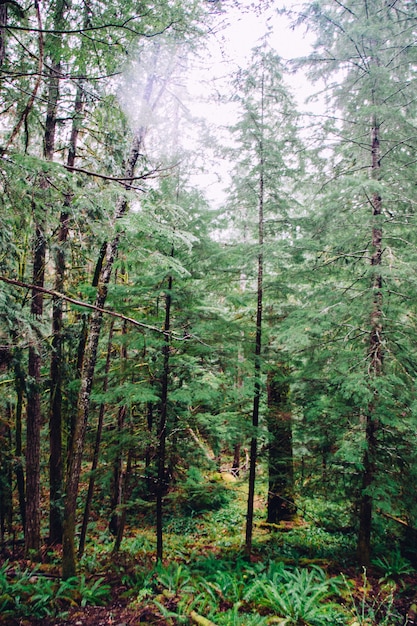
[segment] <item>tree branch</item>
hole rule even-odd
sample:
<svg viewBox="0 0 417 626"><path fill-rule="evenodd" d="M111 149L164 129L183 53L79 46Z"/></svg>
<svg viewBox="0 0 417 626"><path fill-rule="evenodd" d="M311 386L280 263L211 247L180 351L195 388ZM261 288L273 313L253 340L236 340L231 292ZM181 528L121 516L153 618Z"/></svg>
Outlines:
<svg viewBox="0 0 417 626"><path fill-rule="evenodd" d="M164 330L154 326L140 322L132 318L111 310L99 307L95 305L65 295L57 291L35 285L0 275L0 281L29 290L34 290L63 300L71 304L92 310L94 310L129 323L137 327L159 333L159 334L166 335ZM211 347L193 334L178 335L174 330L169 332L171 338L177 341L183 341L193 339L208 347Z"/></svg>

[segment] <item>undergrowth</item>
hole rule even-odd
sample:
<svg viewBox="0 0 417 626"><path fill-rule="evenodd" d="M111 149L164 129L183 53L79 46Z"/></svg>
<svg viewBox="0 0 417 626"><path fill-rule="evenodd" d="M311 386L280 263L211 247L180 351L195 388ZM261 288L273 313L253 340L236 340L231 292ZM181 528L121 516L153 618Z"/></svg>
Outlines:
<svg viewBox="0 0 417 626"><path fill-rule="evenodd" d="M62 615L73 607L108 604L115 597L138 615L144 606L166 624L192 624L202 617L217 626L259 626L270 624L285 626L397 626L403 625L405 612L399 611L398 598L404 597L403 607L413 598L417 573L396 548L384 555L381 547L370 572L353 567L354 533L338 531L341 521L347 525L348 518L342 507L332 507L330 523L323 503L306 503L307 516L283 527L264 525L264 509L256 510L252 559L245 555L243 539L244 521L243 498L223 496L223 488L216 483L214 488L225 505L216 504L208 511L204 494L197 487L194 494L203 510L197 511L181 506L175 515L165 517L164 540L166 559L163 563L155 563L155 543L153 525L143 523L140 530L127 532L119 552L113 554L113 542L107 531L97 527L97 539L89 542L81 562L79 577L63 581L56 575L59 559L48 553L51 571L5 562L0 569L0 622L9 617L39 619ZM326 518L327 524L320 523L321 514ZM198 475L192 474L191 479L198 483Z"/></svg>
<svg viewBox="0 0 417 626"><path fill-rule="evenodd" d="M90 604L98 605L107 603L110 597L110 586L106 584L103 577L91 581L83 574L80 578L76 577L63 580L42 572L37 568L28 567L22 570L18 565L12 565L7 561L0 567L0 619L27 617L35 619L41 619L45 617L61 614L71 606L78 605L84 607Z"/></svg>

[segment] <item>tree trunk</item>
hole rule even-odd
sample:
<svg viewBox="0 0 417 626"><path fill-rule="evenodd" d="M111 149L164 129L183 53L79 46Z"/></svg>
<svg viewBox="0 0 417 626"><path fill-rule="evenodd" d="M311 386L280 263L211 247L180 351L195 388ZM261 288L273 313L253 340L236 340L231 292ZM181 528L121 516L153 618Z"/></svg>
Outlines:
<svg viewBox="0 0 417 626"><path fill-rule="evenodd" d="M27 398L26 455L26 520L25 543L25 555L38 559L40 550L40 435L42 422L41 409L41 346L32 343L29 348ZM36 228L34 247L33 280L34 285L43 287L44 283L46 244L42 227L38 224ZM32 291L31 312L34 317L41 318L43 311L43 294L35 289Z"/></svg>
<svg viewBox="0 0 417 626"><path fill-rule="evenodd" d="M158 440L158 449L157 453L158 463L157 479L156 500L156 528L157 550L157 560L162 562L163 554L163 496L166 490L165 462L166 452L166 446L168 407L169 362L170 352L170 343L171 339L170 332L172 288L173 282L172 276L168 277L168 286L166 294L165 311L164 336L163 357L163 366L161 382L161 394L160 417L157 436Z"/></svg>
<svg viewBox="0 0 417 626"><path fill-rule="evenodd" d="M62 508L63 485L62 432L62 388L63 366L63 315L62 300L57 297L53 297L52 328L52 350L50 370L51 387L50 396L49 430L50 434L50 461L49 468L50 490L50 523L49 540L51 544L62 543ZM69 209L72 199L68 194L64 202L64 209L60 215L60 225L55 256L55 277L54 290L59 293L63 293L66 267L65 246L68 237L70 216ZM77 90L74 116L67 162L67 166L74 166L80 119L83 109L83 92L82 87L79 83Z"/></svg>
<svg viewBox="0 0 417 626"><path fill-rule="evenodd" d="M11 470L12 464L11 434L12 414L12 406L7 402L7 419L0 421L0 542L3 543L6 530L10 531L13 513L12 486L12 474Z"/></svg>
<svg viewBox="0 0 417 626"><path fill-rule="evenodd" d="M127 458L126 469L124 474L121 501L122 509L119 516L119 521L117 529L117 533L113 550L113 552L117 552L120 548L124 532L126 522L127 510L127 505L131 492L131 477L133 450L129 447Z"/></svg>
<svg viewBox="0 0 417 626"><path fill-rule="evenodd" d="M253 521L254 513L254 500L256 476L257 454L257 448L258 436L257 431L259 424L259 411L261 392L261 366L263 299L263 267L264 217L263 213L264 205L264 167L263 138L261 134L259 139L259 154L260 166L258 200L258 247L257 298L256 329L254 359L254 390L252 416L252 435L250 447L250 453L247 506L245 541L245 552L250 557L252 550ZM262 80L261 108L261 133L263 124L263 95L264 86Z"/></svg>
<svg viewBox="0 0 417 626"><path fill-rule="evenodd" d="M81 385L79 393L73 433L69 457L65 495L65 504L63 534L63 578L68 578L76 575L75 535L77 498L86 428L88 419L92 386L103 314L100 310L95 310L91 316L89 332L83 362L81 377ZM95 304L99 309L103 309L106 301L108 286L118 248L120 235L116 234L112 241L107 244L105 262L101 271ZM133 140L126 168L125 178L130 181L134 175L134 169L138 159L141 144L143 139L144 129L140 129ZM126 213L128 206L126 198L122 197L117 202L115 217L115 222Z"/></svg>
<svg viewBox="0 0 417 626"><path fill-rule="evenodd" d="M121 512L120 508L123 501L123 451L119 444L117 451L116 457L114 461L113 476L113 491L111 499L111 509L112 511L109 523L109 530L113 535L117 536L121 517ZM117 428L118 440L122 439L127 410L125 404L118 409Z"/></svg>
<svg viewBox="0 0 417 626"><path fill-rule="evenodd" d="M95 473L98 466L102 432L106 405L101 403L99 411L95 443L91 468L87 495L85 504L82 527L80 535L78 555L80 559L84 552L87 530L94 490L95 482ZM110 327L105 367L103 387L103 392L106 393L108 389L108 377L110 368L114 322L112 322Z"/></svg>
<svg viewBox="0 0 417 626"><path fill-rule="evenodd" d="M109 523L109 530L117 537L121 515L120 507L123 501L123 474L124 452L119 442L116 449L116 456L114 460L113 483L113 491L111 499L111 517ZM119 407L117 422L117 426L118 442L123 440L124 429L127 412L127 407L124 405ZM119 360L122 377L124 372L128 355L125 343L122 343ZM122 335L125 336L127 331L127 325L124 321L122 329Z"/></svg>
<svg viewBox="0 0 417 626"><path fill-rule="evenodd" d="M2 66L6 56L6 37L7 15L7 4L3 2L0 6L0 67Z"/></svg>
<svg viewBox="0 0 417 626"><path fill-rule="evenodd" d="M240 473L240 460L241 444L242 443L238 442L234 445L233 458L231 472L233 476L238 477Z"/></svg>
<svg viewBox="0 0 417 626"><path fill-rule="evenodd" d="M15 468L17 488L18 492L19 508L23 528L25 531L26 525L26 509L25 486L25 480L23 464L22 437L22 425L23 403L25 384L24 375L20 363L21 355L20 351L16 348L15 357L15 363L14 370L16 395L17 399L16 403L15 424Z"/></svg>
<svg viewBox="0 0 417 626"><path fill-rule="evenodd" d="M62 573L64 579L74 576L76 572L75 537L77 499L86 429L89 412L92 385L97 356L98 344L102 321L102 312L95 310L91 317L89 332L83 362L81 377L81 382L74 423L74 427L70 451L65 492L65 502L63 536L63 550ZM105 259L98 279L96 300L95 304L99 309L104 307L106 301L108 286L118 249L120 234L116 234L112 240L105 244ZM133 138L125 169L126 189L131 185L145 134L147 129L143 126L138 129ZM126 198L121 196L117 202L114 219L114 223L125 215L128 209L128 203ZM149 105L155 80L155 75L150 73L145 90L143 105L146 109ZM157 51L154 58L155 65L159 52Z"/></svg>
<svg viewBox="0 0 417 626"><path fill-rule="evenodd" d="M373 292L373 306L370 324L370 337L368 357L371 390L373 394L373 400L369 405L365 417L365 451L363 461L362 490L359 506L359 525L357 549L357 555L360 565L369 566L371 557L372 497L371 491L374 479L375 463L377 456L377 440L378 422L376 414L377 410L377 379L382 375L383 357L382 294L382 278L380 268L382 260L382 230L379 219L382 213L382 199L378 193L374 193L371 200L374 222L372 232L372 249L371 264L374 268L372 288ZM379 180L381 167L380 158L380 128L375 115L372 120L371 143L372 162L371 167L371 177L375 180Z"/></svg>
<svg viewBox="0 0 417 626"><path fill-rule="evenodd" d="M270 440L268 448L269 460L268 466L269 470L269 481L267 515L267 522L275 524L283 520L292 520L296 511L294 503L294 487L292 441L292 420L289 408L289 386L287 378L287 368L279 366L269 373L267 381L268 405L267 421Z"/></svg>

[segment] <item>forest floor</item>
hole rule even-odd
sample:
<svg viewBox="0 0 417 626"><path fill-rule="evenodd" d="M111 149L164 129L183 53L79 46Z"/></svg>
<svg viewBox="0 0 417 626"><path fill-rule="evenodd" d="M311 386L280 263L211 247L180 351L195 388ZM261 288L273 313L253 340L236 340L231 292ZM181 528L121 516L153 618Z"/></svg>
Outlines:
<svg viewBox="0 0 417 626"><path fill-rule="evenodd" d="M156 564L153 515L145 511L132 518L119 552L113 552L114 539L97 510L91 524L90 538L80 565L80 583L69 602L59 596L61 551L45 548L43 562L37 566L24 560L18 549L4 553L0 569L0 626L181 626L253 626L275 624L283 626L401 626L414 623L405 619L417 596L417 571L400 552L400 527L385 525L381 536L376 538L376 549L372 567L366 570L356 565L354 555L355 537L349 526L342 506L330 508L327 502L304 502L304 515L289 523L274 526L265 524L264 500L259 495L256 510L252 558L247 559L244 549L244 499L235 495L216 510L189 513L178 507L165 520L164 563ZM20 603L10 599L14 592L23 595ZM13 580L7 588L6 576L10 572ZM235 491L235 485L227 485L229 492ZM14 610L2 610L13 605Z"/></svg>

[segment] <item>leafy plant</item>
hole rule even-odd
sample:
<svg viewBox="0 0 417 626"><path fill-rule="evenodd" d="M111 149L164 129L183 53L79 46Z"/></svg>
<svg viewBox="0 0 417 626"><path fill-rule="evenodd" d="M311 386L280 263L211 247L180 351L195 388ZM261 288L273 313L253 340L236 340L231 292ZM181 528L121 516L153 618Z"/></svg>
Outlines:
<svg viewBox="0 0 417 626"><path fill-rule="evenodd" d="M409 561L400 554L399 550L396 550L388 556L384 556L378 557L373 560L373 565L382 571L383 575L381 579L383 581L393 580L397 581L402 576L412 573L414 569Z"/></svg>
<svg viewBox="0 0 417 626"><path fill-rule="evenodd" d="M41 619L47 616L57 615L65 606L74 602L74 592L78 583L77 579L70 579L66 581L58 581L41 574L35 569L28 569L10 568L7 560L0 569L0 611L2 615L13 617L29 617Z"/></svg>
<svg viewBox="0 0 417 626"><path fill-rule="evenodd" d="M111 589L109 584L104 584L104 578L100 577L92 583L89 582L83 574L79 580L78 586L77 590L80 596L80 603L82 607L89 605L93 605L98 606L106 604L110 596Z"/></svg>
<svg viewBox="0 0 417 626"><path fill-rule="evenodd" d="M338 582L327 580L323 571L319 567L310 570L297 568L293 570L281 568L273 573L272 579L258 579L248 591L245 597L246 601L256 600L257 604L268 608L284 618L287 625L297 625L301 623L311 626L322 626L326 624L343 624L343 612L340 606L331 600Z"/></svg>
<svg viewBox="0 0 417 626"><path fill-rule="evenodd" d="M190 467L188 471L187 476L180 494L179 495L179 500L182 510L189 512L199 512L219 509L230 501L231 495L230 491L221 479L212 478L209 480L205 479L203 475L197 467Z"/></svg>

